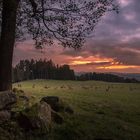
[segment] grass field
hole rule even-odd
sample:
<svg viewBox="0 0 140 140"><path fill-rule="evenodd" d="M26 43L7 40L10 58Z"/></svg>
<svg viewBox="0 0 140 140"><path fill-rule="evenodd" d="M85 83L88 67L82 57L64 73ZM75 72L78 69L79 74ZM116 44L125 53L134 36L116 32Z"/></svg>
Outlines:
<svg viewBox="0 0 140 140"><path fill-rule="evenodd" d="M74 114L72 115L63 114L66 119L64 124L60 125L54 125L52 131L53 132L49 136L51 140L139 140L140 138L140 84L130 84L114 83L110 83L94 81L64 81L42 80L33 80L35 81L30 81L14 84L14 87L24 90L27 96L31 97L31 104L37 102L43 97L49 95L53 95L61 97L64 101L71 105L74 110ZM21 84L21 87L18 87L18 84Z"/></svg>

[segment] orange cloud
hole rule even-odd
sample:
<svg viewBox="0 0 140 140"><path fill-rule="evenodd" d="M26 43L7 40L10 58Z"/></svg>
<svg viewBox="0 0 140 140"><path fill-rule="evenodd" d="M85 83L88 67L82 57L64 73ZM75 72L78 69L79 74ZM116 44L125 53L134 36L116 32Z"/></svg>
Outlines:
<svg viewBox="0 0 140 140"><path fill-rule="evenodd" d="M73 66L74 65L81 65L96 64L102 64L105 63L103 64L109 63L113 63L114 61L114 59L110 58L100 58L100 56L90 56L86 58L81 57L83 56L79 56L77 57L71 58L70 63L69 61L69 65Z"/></svg>
<svg viewBox="0 0 140 140"><path fill-rule="evenodd" d="M134 68L138 68L140 66L136 66L124 65L112 65L110 66L105 66L97 67L97 69L111 69L109 70L118 69L123 69Z"/></svg>
<svg viewBox="0 0 140 140"><path fill-rule="evenodd" d="M79 56L77 57L71 58L69 64L71 67L72 68L77 71L85 71L94 72L92 71L101 72L114 71L121 72L125 72L125 71L129 72L133 72L135 68L139 73L140 67L140 66L134 65L126 65L121 62L116 61L115 58L103 58L99 56L90 56L86 58L82 57L83 56Z"/></svg>
<svg viewBox="0 0 140 140"><path fill-rule="evenodd" d="M92 63L92 61L73 61L69 64L72 65L81 65L88 64Z"/></svg>

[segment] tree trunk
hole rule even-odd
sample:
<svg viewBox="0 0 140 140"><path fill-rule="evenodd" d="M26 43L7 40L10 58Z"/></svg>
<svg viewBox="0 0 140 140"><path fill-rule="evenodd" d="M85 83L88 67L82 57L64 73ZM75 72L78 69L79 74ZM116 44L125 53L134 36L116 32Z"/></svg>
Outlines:
<svg viewBox="0 0 140 140"><path fill-rule="evenodd" d="M1 27L0 44L0 91L9 90L13 89L12 88L12 62L13 52L15 40L16 21L17 14L17 10L19 2L19 0L3 0L3 5L2 10L3 8L2 15L2 23Z"/></svg>

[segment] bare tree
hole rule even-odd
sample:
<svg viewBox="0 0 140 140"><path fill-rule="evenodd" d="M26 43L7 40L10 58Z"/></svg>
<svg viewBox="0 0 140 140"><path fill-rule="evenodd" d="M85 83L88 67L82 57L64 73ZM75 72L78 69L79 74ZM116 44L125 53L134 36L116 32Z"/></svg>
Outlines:
<svg viewBox="0 0 140 140"><path fill-rule="evenodd" d="M104 16L106 12L114 10L118 12L118 7L114 0L0 0L0 19L1 23L0 46L0 91L6 90L10 90L12 87L12 81L11 77L12 65L13 50L15 42L15 39L19 40L23 40L28 38L32 38L35 42L36 48L41 48L47 44L51 45L57 40L61 46L66 47L71 47L76 49L81 47L84 44L86 37L90 36L94 31L96 24L98 23L102 16Z"/></svg>

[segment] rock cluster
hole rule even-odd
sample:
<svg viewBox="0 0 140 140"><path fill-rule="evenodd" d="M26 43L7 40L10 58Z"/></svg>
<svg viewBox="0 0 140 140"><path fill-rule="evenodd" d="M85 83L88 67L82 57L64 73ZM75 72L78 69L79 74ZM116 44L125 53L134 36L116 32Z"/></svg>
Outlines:
<svg viewBox="0 0 140 140"><path fill-rule="evenodd" d="M0 110L9 109L7 110L11 109L11 105L15 103L16 103L17 99L15 94L11 91L3 91L5 92L0 92Z"/></svg>
<svg viewBox="0 0 140 140"><path fill-rule="evenodd" d="M36 129L41 130L41 133L45 133L49 131L51 127L51 124L54 122L58 124L62 124L64 122L64 118L60 115L60 112L65 111L69 113L73 113L73 110L67 105L62 102L59 98L60 97L52 96L46 96L48 97L43 97L39 103L37 103L31 107L29 108L27 108L23 111L19 113L18 117L18 121L21 127L28 131L30 130L34 130Z"/></svg>
<svg viewBox="0 0 140 140"><path fill-rule="evenodd" d="M21 95L17 97L16 96L12 91L7 91L3 92L0 92L0 124L7 122L7 121L11 122L15 121L19 127L25 131L25 133L28 132L37 132L40 134L48 134L48 133L51 129L52 123L62 124L64 122L64 118L62 117L61 112L65 112L70 114L74 113L73 112L72 108L62 101L59 97L55 96L47 96L42 98L39 103L37 103L31 106L32 107L27 106L22 110L13 112L12 110L11 112L12 105L16 103L18 98L18 102L24 100L27 102L30 102L30 98L24 95Z"/></svg>
<svg viewBox="0 0 140 140"><path fill-rule="evenodd" d="M38 103L34 105L30 108L28 108L21 112L20 113L18 117L18 121L20 126L26 131L31 131L38 130L42 133L46 133L49 132L49 131L51 127L51 119L52 121L51 114L51 108L47 103L43 102L39 103Z"/></svg>
<svg viewBox="0 0 140 140"><path fill-rule="evenodd" d="M15 102L16 104L17 99L15 94L11 91L3 91L5 92L0 92L0 123L2 123L10 119L11 117L11 107Z"/></svg>

